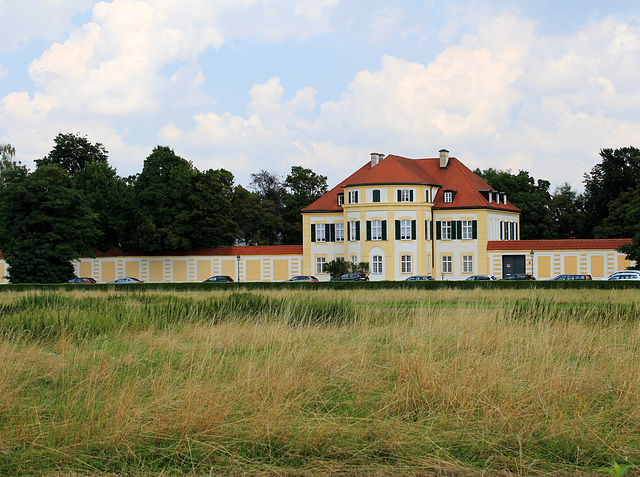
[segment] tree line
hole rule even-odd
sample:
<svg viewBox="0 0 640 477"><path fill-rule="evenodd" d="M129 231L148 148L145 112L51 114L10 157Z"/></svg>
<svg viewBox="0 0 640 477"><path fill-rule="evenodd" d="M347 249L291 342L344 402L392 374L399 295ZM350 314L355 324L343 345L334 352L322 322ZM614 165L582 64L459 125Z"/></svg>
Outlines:
<svg viewBox="0 0 640 477"><path fill-rule="evenodd" d="M15 160L15 149L9 145L0 145L0 249L9 268L8 277L12 283L31 282L61 282L73 277L72 260L96 249L104 251L114 248L125 250L137 248L147 252L205 247L229 246L239 243L249 245L302 244L301 210L327 191L327 178L301 166L294 166L284 179L275 173L263 170L252 175L248 190L234 183L233 174L225 169L200 171L189 161L179 156L169 147L159 146L145 159L141 173L121 178L108 161L108 152L101 143L92 144L84 135L60 133L54 140L54 148L43 158L35 160L35 170L31 171Z"/></svg>
<svg viewBox="0 0 640 477"><path fill-rule="evenodd" d="M301 166L294 166L286 177L264 170L252 174L248 189L234 183L233 174L225 169L201 171L167 146L157 146L145 160L140 174L120 178L108 161L108 152L101 143L92 144L85 135L60 133L54 140L54 147L45 157L37 160L35 170L29 171L15 159L15 149L9 144L0 145L0 249L9 267L10 282L62 282L73 276L71 260L95 250L140 248L143 252L225 246L241 243L249 245L302 244L301 210L327 191L327 178ZM551 192L549 181L534 178L526 170L517 172L491 169L473 171L496 190L507 193L511 203L521 209L521 239L597 238L632 238L633 242L620 249L631 259L640 262L640 151L633 147L600 150L602 161L584 175L584 193L578 193L566 182Z"/></svg>

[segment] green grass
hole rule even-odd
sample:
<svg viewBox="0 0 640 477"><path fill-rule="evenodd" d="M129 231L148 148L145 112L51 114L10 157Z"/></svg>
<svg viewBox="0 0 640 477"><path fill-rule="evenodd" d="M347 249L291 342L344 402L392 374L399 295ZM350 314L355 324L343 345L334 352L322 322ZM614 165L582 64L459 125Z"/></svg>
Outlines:
<svg viewBox="0 0 640 477"><path fill-rule="evenodd" d="M10 292L0 296L0 475L283 475L413 475L443 472L533 475L601 475L616 462L636 470L640 464L640 329L635 290L545 290L364 290L304 289L260 290L224 289L190 292L67 288L60 290Z"/></svg>

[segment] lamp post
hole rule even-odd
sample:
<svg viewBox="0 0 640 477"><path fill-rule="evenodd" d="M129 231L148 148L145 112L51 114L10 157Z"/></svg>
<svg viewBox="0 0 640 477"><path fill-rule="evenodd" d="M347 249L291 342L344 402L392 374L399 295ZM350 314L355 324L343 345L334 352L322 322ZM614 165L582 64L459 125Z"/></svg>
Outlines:
<svg viewBox="0 0 640 477"><path fill-rule="evenodd" d="M531 263L531 275L534 276L534 256L535 254L533 250L530 251Z"/></svg>
<svg viewBox="0 0 640 477"><path fill-rule="evenodd" d="M240 264L241 258L240 254L237 254L237 258L236 256L237 262L237 281L240 282Z"/></svg>

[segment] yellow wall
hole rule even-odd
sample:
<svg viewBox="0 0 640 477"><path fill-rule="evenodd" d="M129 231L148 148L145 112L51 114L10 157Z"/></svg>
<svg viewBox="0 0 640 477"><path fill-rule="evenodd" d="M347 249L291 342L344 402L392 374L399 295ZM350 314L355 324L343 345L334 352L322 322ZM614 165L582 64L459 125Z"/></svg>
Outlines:
<svg viewBox="0 0 640 477"><path fill-rule="evenodd" d="M577 272L577 257L575 256L565 256L564 259L564 273L569 274L576 274Z"/></svg>
<svg viewBox="0 0 640 477"><path fill-rule="evenodd" d="M139 272L139 260L130 260L125 263L125 275L128 277L139 278L140 273Z"/></svg>
<svg viewBox="0 0 640 477"><path fill-rule="evenodd" d="M180 282L187 281L187 260L173 260L173 281Z"/></svg>
<svg viewBox="0 0 640 477"><path fill-rule="evenodd" d="M197 281L203 281L211 276L211 260L197 260Z"/></svg>
<svg viewBox="0 0 640 477"><path fill-rule="evenodd" d="M91 262L86 261L82 261L81 263L80 261L79 272L79 277L92 277L91 266Z"/></svg>
<svg viewBox="0 0 640 477"><path fill-rule="evenodd" d="M289 278L289 260L273 260L273 279L276 281L283 281Z"/></svg>
<svg viewBox="0 0 640 477"><path fill-rule="evenodd" d="M538 277L545 278L551 277L552 273L551 272L551 257L547 256L540 256L537 260L537 271Z"/></svg>
<svg viewBox="0 0 640 477"><path fill-rule="evenodd" d="M102 265L102 281L105 282L114 281L115 279L115 262L111 261L109 262L103 262Z"/></svg>
<svg viewBox="0 0 640 477"><path fill-rule="evenodd" d="M261 279L261 261L256 259L251 260L247 259L246 262L246 276L245 280L252 281L257 281Z"/></svg>
<svg viewBox="0 0 640 477"><path fill-rule="evenodd" d="M631 262L627 260L626 259L626 255L622 254L618 256L618 270L624 270L630 266Z"/></svg>
<svg viewBox="0 0 640 477"><path fill-rule="evenodd" d="M163 264L164 264L163 260L153 260L149 262L149 281L163 281Z"/></svg>
<svg viewBox="0 0 640 477"><path fill-rule="evenodd" d="M604 264L604 256L593 256L591 259L591 266L590 275L600 277L605 275Z"/></svg>
<svg viewBox="0 0 640 477"><path fill-rule="evenodd" d="M233 277L236 281L238 280L237 271L237 265L235 257L233 260L230 259L222 261L222 275L227 275Z"/></svg>

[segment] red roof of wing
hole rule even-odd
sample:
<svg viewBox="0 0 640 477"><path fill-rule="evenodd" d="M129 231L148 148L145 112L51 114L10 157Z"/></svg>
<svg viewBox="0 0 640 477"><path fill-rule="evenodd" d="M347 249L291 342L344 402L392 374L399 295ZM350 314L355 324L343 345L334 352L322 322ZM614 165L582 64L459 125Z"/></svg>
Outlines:
<svg viewBox="0 0 640 477"><path fill-rule="evenodd" d="M443 203L443 194L439 192L434 203L434 209L461 208L488 208L508 211L519 212L518 208L509 203L503 204L490 203L479 191L484 190L494 190L483 180L454 157L449 158L449 162L447 168L440 168L440 158L410 159L393 155L389 155L372 168L369 161L357 171L306 208L301 212L341 212L343 208L337 205L337 195L343 192L344 187L360 185L413 184L436 185L445 190L451 190L456 192L453 203L447 204Z"/></svg>
<svg viewBox="0 0 640 477"><path fill-rule="evenodd" d="M548 240L528 240L506 241L488 241L487 248L488 251L514 250L534 251L551 250L614 250L623 245L631 242L631 239L570 239Z"/></svg>
<svg viewBox="0 0 640 477"><path fill-rule="evenodd" d="M303 251L302 245L277 245L273 246L236 246L209 248L204 247L185 250L166 250L154 252L145 252L139 249L135 249L124 251L117 248L102 252L98 250L92 250L96 257L129 257L152 256L169 256L173 257L180 256L232 256L265 255L301 255Z"/></svg>

